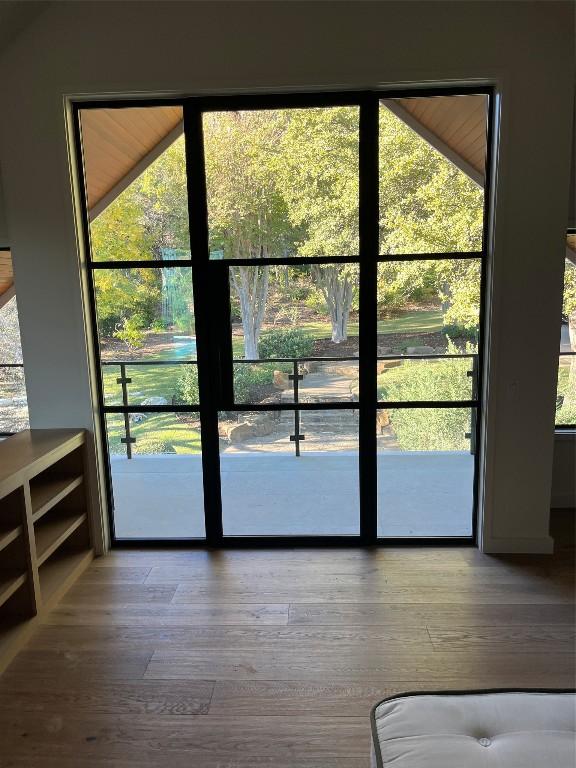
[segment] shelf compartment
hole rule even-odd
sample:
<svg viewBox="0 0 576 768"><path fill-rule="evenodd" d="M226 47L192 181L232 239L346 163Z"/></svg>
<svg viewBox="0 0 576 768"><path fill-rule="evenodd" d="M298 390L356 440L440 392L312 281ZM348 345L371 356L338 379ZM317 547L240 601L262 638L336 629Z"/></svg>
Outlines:
<svg viewBox="0 0 576 768"><path fill-rule="evenodd" d="M42 480L34 479L30 484L30 488L32 504L32 516L33 522L37 522L42 516L71 493L83 483L83 475L75 475L77 476L51 477L46 477Z"/></svg>
<svg viewBox="0 0 576 768"><path fill-rule="evenodd" d="M0 570L0 606L1 606L12 597L17 590L27 582L27 575L25 572L9 570Z"/></svg>
<svg viewBox="0 0 576 768"><path fill-rule="evenodd" d="M86 513L68 512L65 514L60 514L48 517L44 517L35 527L36 551L37 564L40 566L69 538L87 519Z"/></svg>
<svg viewBox="0 0 576 768"><path fill-rule="evenodd" d="M42 601L44 608L59 600L68 588L78 577L91 561L93 557L93 550L84 550L68 549L57 552L39 568L39 578Z"/></svg>
<svg viewBox="0 0 576 768"><path fill-rule="evenodd" d="M23 532L23 525L4 524L0 523L0 551L2 550L19 538Z"/></svg>

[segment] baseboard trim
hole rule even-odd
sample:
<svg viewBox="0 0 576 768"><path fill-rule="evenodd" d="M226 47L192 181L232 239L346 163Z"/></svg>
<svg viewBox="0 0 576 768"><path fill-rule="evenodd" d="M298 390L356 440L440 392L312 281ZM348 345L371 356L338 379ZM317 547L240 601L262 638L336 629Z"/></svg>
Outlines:
<svg viewBox="0 0 576 768"><path fill-rule="evenodd" d="M482 544L482 552L490 554L552 554L554 550L554 539L550 536L533 538L523 537L493 538L484 537Z"/></svg>

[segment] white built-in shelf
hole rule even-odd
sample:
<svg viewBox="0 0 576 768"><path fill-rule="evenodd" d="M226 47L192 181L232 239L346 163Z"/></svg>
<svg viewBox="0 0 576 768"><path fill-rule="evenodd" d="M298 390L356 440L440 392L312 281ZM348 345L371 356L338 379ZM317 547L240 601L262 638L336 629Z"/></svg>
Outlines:
<svg viewBox="0 0 576 768"><path fill-rule="evenodd" d="M12 523L4 523L0 522L0 551L9 545L21 536L23 532L23 525L16 525Z"/></svg>
<svg viewBox="0 0 576 768"><path fill-rule="evenodd" d="M27 581L28 576L26 572L7 570L5 571L0 571L0 607Z"/></svg>
<svg viewBox="0 0 576 768"><path fill-rule="evenodd" d="M86 513L69 512L65 514L61 513L44 517L41 522L35 525L36 555L38 566L42 565L48 557L52 555L80 525L86 521Z"/></svg>
<svg viewBox="0 0 576 768"><path fill-rule="evenodd" d="M87 497L83 486L86 475L85 434L83 430L27 430L0 442L0 674L26 640L39 618L53 606L87 566L92 558Z"/></svg>
<svg viewBox="0 0 576 768"><path fill-rule="evenodd" d="M81 485L83 481L83 475L76 476L44 478L41 481L33 480L30 485L30 490L32 505L32 516L33 522L37 522L42 516L70 494L70 493Z"/></svg>
<svg viewBox="0 0 576 768"><path fill-rule="evenodd" d="M81 573L92 558L92 553L85 550L70 550L68 551L59 551L52 555L39 569L40 590L44 607L51 605L55 597L59 598L58 592L66 589L77 578L76 573Z"/></svg>

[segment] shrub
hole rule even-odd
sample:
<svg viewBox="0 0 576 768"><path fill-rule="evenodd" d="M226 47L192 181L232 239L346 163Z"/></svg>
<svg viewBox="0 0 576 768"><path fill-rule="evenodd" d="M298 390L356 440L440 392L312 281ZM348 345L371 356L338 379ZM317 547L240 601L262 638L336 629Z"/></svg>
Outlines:
<svg viewBox="0 0 576 768"><path fill-rule="evenodd" d="M472 342L477 342L477 334L476 327L470 327L454 324L444 325L441 331L449 338L462 338Z"/></svg>
<svg viewBox="0 0 576 768"><path fill-rule="evenodd" d="M273 371L278 368L273 364L234 364L234 384L235 398L236 402L248 402L254 399L257 388L272 384L273 380Z"/></svg>
<svg viewBox="0 0 576 768"><path fill-rule="evenodd" d="M301 329L292 327L284 329L276 329L265 332L262 336L259 343L259 353L262 358L287 357L305 357L311 355L314 347L314 339L312 336Z"/></svg>
<svg viewBox="0 0 576 768"><path fill-rule="evenodd" d="M445 409L409 409L393 409L389 411L390 419L400 447L404 450L425 451L429 450L446 451L456 450L461 451L470 451L470 440L464 436L471 431L471 417L470 410L465 408Z"/></svg>
<svg viewBox="0 0 576 768"><path fill-rule="evenodd" d="M196 365L185 365L176 385L175 396L176 402L180 404L187 403L191 403L195 404L199 403L198 373Z"/></svg>
<svg viewBox="0 0 576 768"><path fill-rule="evenodd" d="M434 399L453 400L470 399L469 381L465 371L471 370L472 362L470 358L457 359L406 361L400 365L385 372L378 377L378 395L380 400L429 400ZM464 436L471 431L471 413L469 408L427 409L416 408L389 410L390 419L400 447L405 450L470 450L470 440ZM447 352L453 353L457 350L451 341ZM468 345L467 352L473 352L472 346Z"/></svg>
<svg viewBox="0 0 576 768"><path fill-rule="evenodd" d="M114 331L114 336L127 344L131 348L136 349L143 345L145 337L144 329L146 326L146 320L142 314L137 313L129 317L124 318L119 328Z"/></svg>
<svg viewBox="0 0 576 768"><path fill-rule="evenodd" d="M555 423L558 425L572 425L576 424L576 404L563 404L556 410L556 416Z"/></svg>

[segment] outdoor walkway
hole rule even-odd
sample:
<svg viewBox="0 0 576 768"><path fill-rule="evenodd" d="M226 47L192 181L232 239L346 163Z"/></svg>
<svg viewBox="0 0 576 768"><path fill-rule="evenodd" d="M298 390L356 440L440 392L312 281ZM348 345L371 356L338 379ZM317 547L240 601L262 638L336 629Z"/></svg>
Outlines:
<svg viewBox="0 0 576 768"><path fill-rule="evenodd" d="M294 453L238 452L221 455L224 531L226 535L329 535L358 533L358 458L353 452L305 453L297 458ZM378 455L379 536L465 536L471 534L474 460L468 452L413 452L385 451ZM199 455L137 456L130 460L119 456L111 457L115 507L116 535L120 538L204 537L201 459Z"/></svg>

